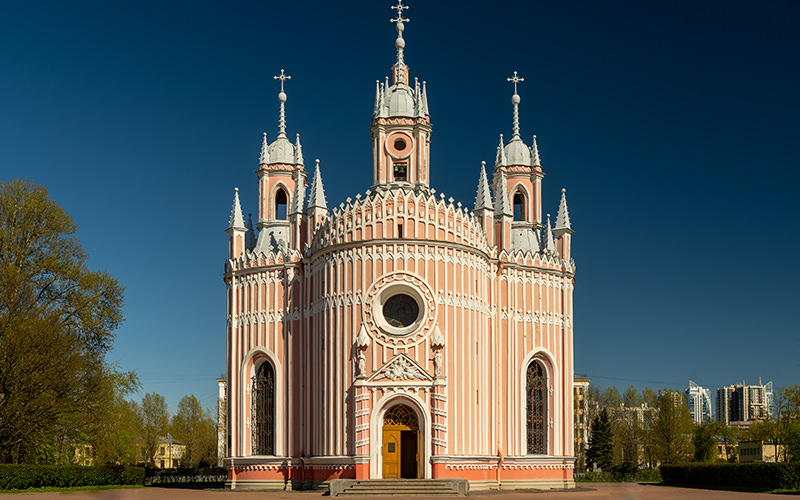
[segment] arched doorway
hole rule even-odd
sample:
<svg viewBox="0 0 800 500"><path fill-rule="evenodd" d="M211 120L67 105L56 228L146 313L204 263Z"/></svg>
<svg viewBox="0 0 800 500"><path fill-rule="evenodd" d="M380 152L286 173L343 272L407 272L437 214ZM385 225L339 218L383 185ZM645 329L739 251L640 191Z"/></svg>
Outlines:
<svg viewBox="0 0 800 500"><path fill-rule="evenodd" d="M404 405L398 405L391 408L385 413L383 423L383 444L382 448L383 478L403 478L414 479L419 477L419 456L420 446L418 417L414 410Z"/></svg>

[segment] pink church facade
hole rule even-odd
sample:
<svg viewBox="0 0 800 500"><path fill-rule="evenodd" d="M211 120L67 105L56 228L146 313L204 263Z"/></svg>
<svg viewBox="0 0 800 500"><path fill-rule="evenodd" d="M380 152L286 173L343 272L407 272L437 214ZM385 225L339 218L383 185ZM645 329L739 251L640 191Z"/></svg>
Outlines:
<svg viewBox="0 0 800 500"><path fill-rule="evenodd" d="M543 174L535 136L529 148L519 134L517 76L514 72L513 138L506 144L501 137L490 185L484 166L476 173L479 180L474 209L468 210L429 186L429 139L431 125L425 84L410 79L403 57L404 7L397 5L397 58L391 80L377 86L371 130L373 161L371 189L329 210L318 161L309 183L299 138L289 142L284 121L284 75L281 71L280 124L277 140L269 144L265 133L258 172L259 201L257 231L244 222L237 189L229 227L229 256L224 274L227 288L227 464L230 488L311 488L336 478L466 478L472 488L573 487L573 307L574 263L571 256L571 229L564 190L554 226L542 216L541 193Z"/></svg>

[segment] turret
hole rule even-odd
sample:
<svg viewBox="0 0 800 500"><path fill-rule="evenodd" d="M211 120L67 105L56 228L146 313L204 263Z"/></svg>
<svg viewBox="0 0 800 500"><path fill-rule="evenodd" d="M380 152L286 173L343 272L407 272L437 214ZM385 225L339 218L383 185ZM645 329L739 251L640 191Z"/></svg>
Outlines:
<svg viewBox="0 0 800 500"><path fill-rule="evenodd" d="M397 61L392 67L392 84L386 79L385 83L376 82L376 92L373 121L371 126L373 149L373 189L395 189L399 188L427 190L429 186L429 145L431 130L426 84L414 78L412 88L408 68L404 60L405 41L403 35L405 24L409 19L403 17L403 11L409 7L402 5L402 0L398 0L398 5L391 7L397 11L397 16L390 20L395 23L397 34L395 44L397 51Z"/></svg>
<svg viewBox="0 0 800 500"><path fill-rule="evenodd" d="M513 217L513 212L509 201L506 177L504 168L500 168L495 170L493 178L495 198L494 214L495 236L495 243L500 250L507 250L511 248L511 225Z"/></svg>
<svg viewBox="0 0 800 500"><path fill-rule="evenodd" d="M571 236L573 233L569 217L565 192L566 190L562 188L562 194L556 219L556 224L553 233L556 240L556 248L561 257L567 261L571 260Z"/></svg>
<svg viewBox="0 0 800 500"><path fill-rule="evenodd" d="M481 168L475 202L475 207L473 211L485 233L489 246L494 245L494 221L493 223L494 208L492 202L491 193L485 169L485 161L481 163Z"/></svg>
<svg viewBox="0 0 800 500"><path fill-rule="evenodd" d="M246 243L245 240L247 229L243 218L241 206L238 193L238 188L235 188L234 200L228 227L226 230L229 236L229 259L236 259L240 257L244 251Z"/></svg>
<svg viewBox="0 0 800 500"><path fill-rule="evenodd" d="M311 184L308 205L306 210L308 229L307 241L310 242L318 226L327 218L328 212L327 203L324 192L324 188L322 182L319 164L319 160L317 158L313 179Z"/></svg>
<svg viewBox="0 0 800 500"><path fill-rule="evenodd" d="M287 98L284 88L284 83L292 78L281 69L280 75L274 77L281 85L278 97L280 106L278 135L274 142L268 144L266 132L263 138L257 174L259 178L259 215L257 225L259 232L255 250L261 252L273 252L289 246L297 249L296 242L300 241L293 233L290 221L290 208L293 202L297 179L305 177L303 154L299 134L296 135L296 141L293 145L286 135L286 122L285 105Z"/></svg>

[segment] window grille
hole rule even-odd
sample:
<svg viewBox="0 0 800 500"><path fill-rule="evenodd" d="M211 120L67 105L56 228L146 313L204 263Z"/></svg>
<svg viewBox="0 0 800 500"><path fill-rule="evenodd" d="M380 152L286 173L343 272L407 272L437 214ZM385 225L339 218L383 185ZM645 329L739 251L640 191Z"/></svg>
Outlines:
<svg viewBox="0 0 800 500"><path fill-rule="evenodd" d="M256 374L252 379L252 403L251 407L252 417L252 447L254 455L274 455L275 429L275 401L274 372L270 363L266 361L259 366Z"/></svg>
<svg viewBox="0 0 800 500"><path fill-rule="evenodd" d="M541 363L534 361L529 366L527 372L527 406L526 410L527 420L527 454L547 454L547 376Z"/></svg>

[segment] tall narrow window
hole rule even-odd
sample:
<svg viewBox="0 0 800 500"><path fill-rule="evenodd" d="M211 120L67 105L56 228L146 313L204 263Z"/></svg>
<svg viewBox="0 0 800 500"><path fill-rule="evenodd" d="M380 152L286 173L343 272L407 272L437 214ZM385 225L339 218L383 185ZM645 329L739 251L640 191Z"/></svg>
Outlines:
<svg viewBox="0 0 800 500"><path fill-rule="evenodd" d="M515 221L522 221L527 220L527 214L525 204L525 197L523 193L518 189L513 196L514 218Z"/></svg>
<svg viewBox="0 0 800 500"><path fill-rule="evenodd" d="M271 363L265 361L259 367L256 374L252 379L252 417L253 455L274 455L275 388L274 383L274 373Z"/></svg>
<svg viewBox="0 0 800 500"><path fill-rule="evenodd" d="M544 368L540 362L534 360L527 368L527 405L526 409L527 421L527 454L547 454L547 399L548 395L547 384L547 377Z"/></svg>
<svg viewBox="0 0 800 500"><path fill-rule="evenodd" d="M284 220L288 219L288 201L286 192L280 188L275 192L275 218L278 219Z"/></svg>

